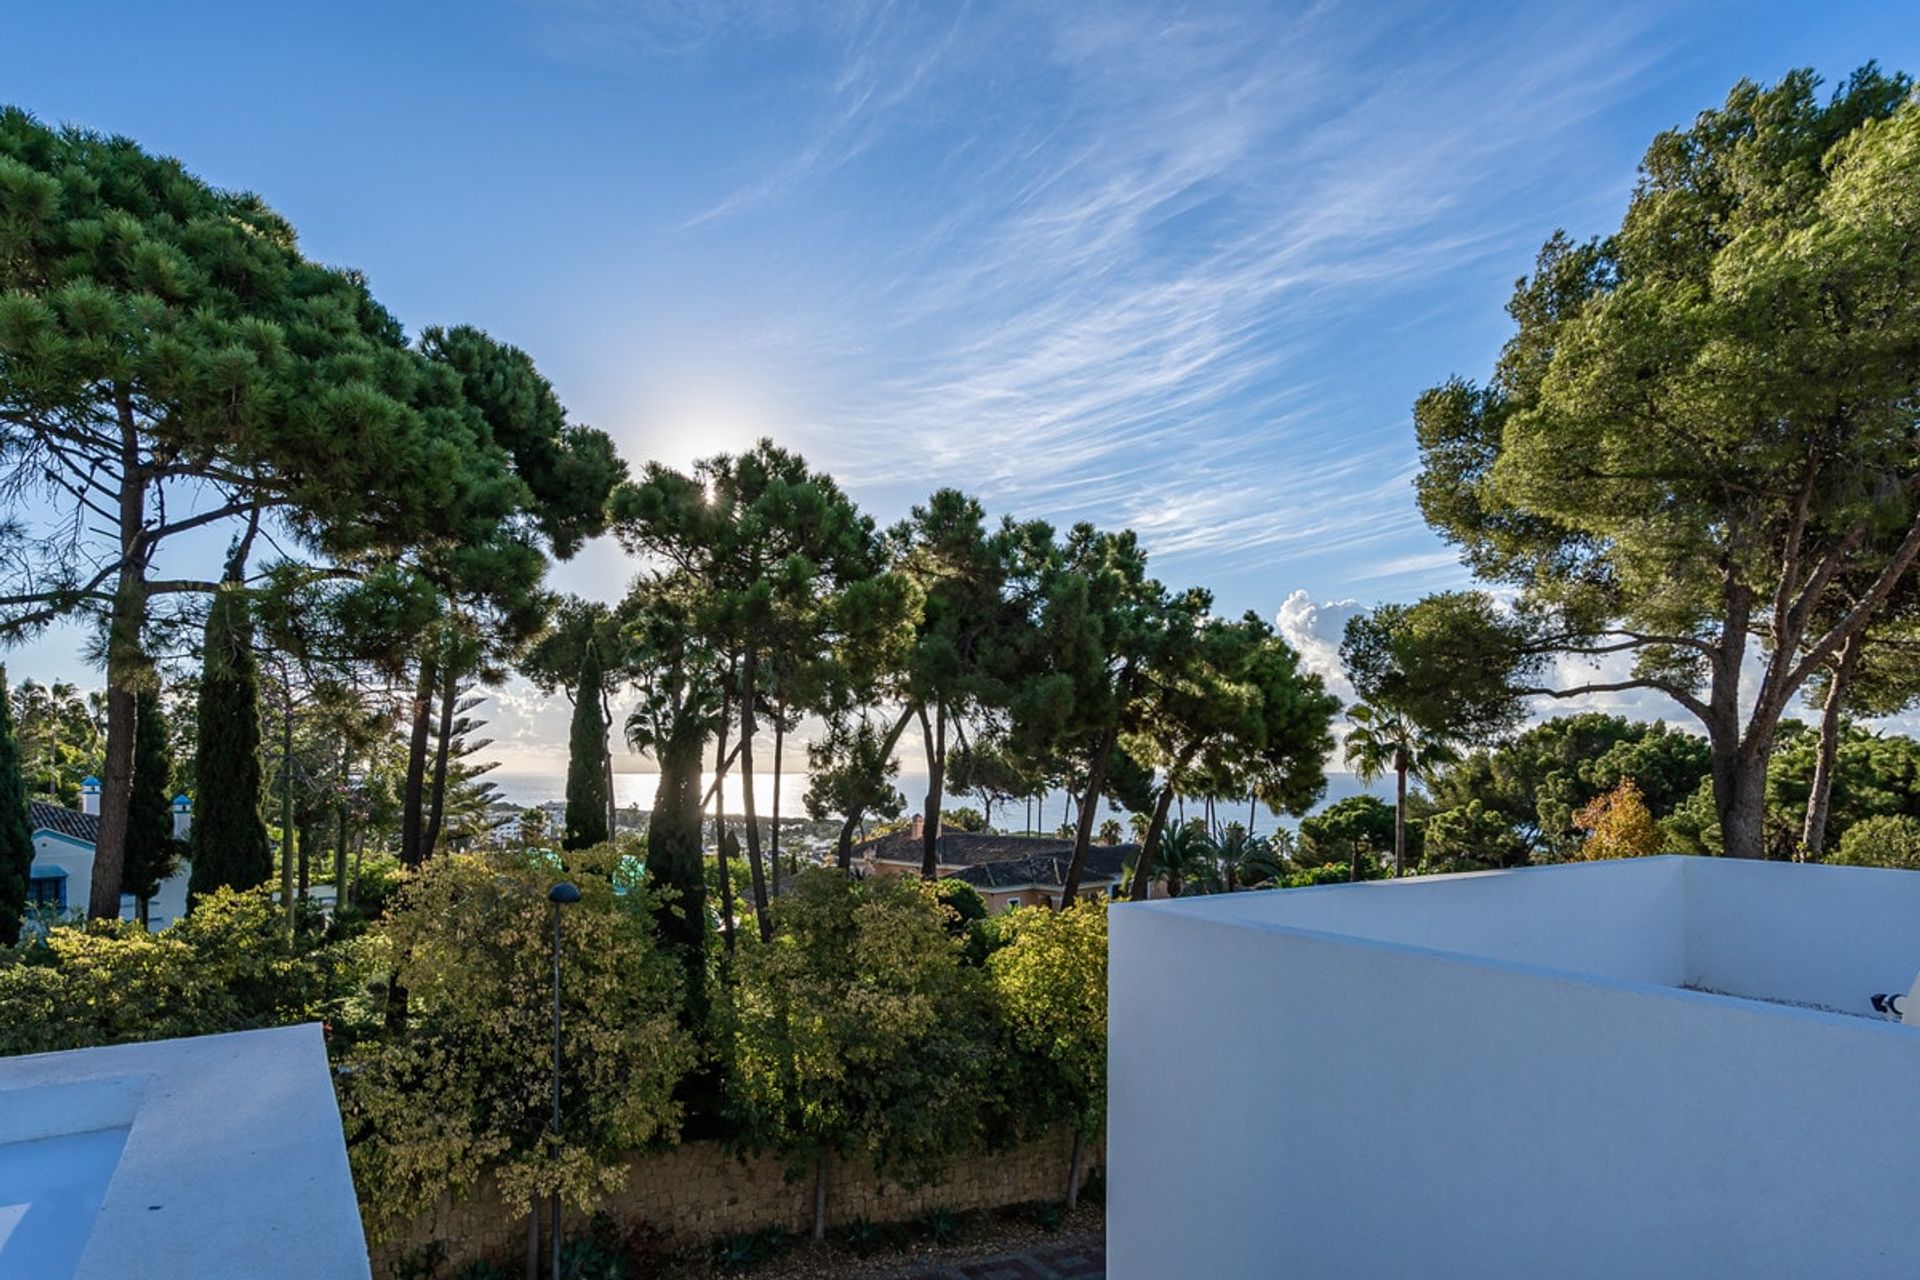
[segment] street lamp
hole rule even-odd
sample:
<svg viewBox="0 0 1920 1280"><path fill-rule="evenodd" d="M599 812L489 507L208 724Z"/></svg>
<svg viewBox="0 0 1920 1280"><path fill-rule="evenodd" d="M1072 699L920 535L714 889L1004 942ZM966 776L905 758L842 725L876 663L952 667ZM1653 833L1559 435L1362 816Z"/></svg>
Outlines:
<svg viewBox="0 0 1920 1280"><path fill-rule="evenodd" d="M560 1146L561 1116L562 1024L561 987L561 907L580 902L582 895L580 889L571 882L562 881L552 887L547 896L553 904L553 942L552 946L553 996L552 1106L550 1136L551 1151L557 1157ZM550 1218L551 1280L559 1280L561 1273L561 1200L557 1185L551 1193Z"/></svg>

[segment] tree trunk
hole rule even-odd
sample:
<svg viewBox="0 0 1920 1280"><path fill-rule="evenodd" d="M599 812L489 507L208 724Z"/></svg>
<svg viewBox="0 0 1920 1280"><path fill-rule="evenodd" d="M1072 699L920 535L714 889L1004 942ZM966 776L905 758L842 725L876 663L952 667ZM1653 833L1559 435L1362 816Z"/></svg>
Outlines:
<svg viewBox="0 0 1920 1280"><path fill-rule="evenodd" d="M703 826L704 804L701 788L703 734L676 726L659 749L659 781L646 843L646 863L649 880L673 892L673 900L660 908L658 918L659 937L675 951L688 977L687 1013L691 1025L704 1025L705 995L705 961L708 926L704 872Z"/></svg>
<svg viewBox="0 0 1920 1280"><path fill-rule="evenodd" d="M339 777L339 800L336 810L336 826L333 871L336 916L348 903L347 884L347 870L350 835L349 797L351 753L343 744Z"/></svg>
<svg viewBox="0 0 1920 1280"><path fill-rule="evenodd" d="M450 664L442 673L441 704L428 817L422 841L422 858L431 857L437 848L443 825L456 704L458 700L459 673Z"/></svg>
<svg viewBox="0 0 1920 1280"><path fill-rule="evenodd" d="M817 1159L813 1204L812 1238L816 1241L824 1241L826 1232L826 1206L828 1183L828 1154L823 1150Z"/></svg>
<svg viewBox="0 0 1920 1280"><path fill-rule="evenodd" d="M1723 854L1730 857L1764 859L1767 855L1765 840L1765 791L1767 751L1763 749L1756 756L1746 749L1737 749L1731 752L1713 751L1712 756L1713 787L1723 838ZM1770 748L1770 739L1764 746Z"/></svg>
<svg viewBox="0 0 1920 1280"><path fill-rule="evenodd" d="M1802 835L1802 853L1807 860L1819 860L1823 854L1846 695L1863 646L1861 635L1848 638L1839 649L1823 708L1815 771L1808 799Z"/></svg>
<svg viewBox="0 0 1920 1280"><path fill-rule="evenodd" d="M757 688L757 656L750 650L745 656L742 669L740 768L742 777L746 841L758 930L764 942L771 939L771 923L768 891L757 819L757 807L754 794L753 747L757 726L755 707Z"/></svg>
<svg viewBox="0 0 1920 1280"><path fill-rule="evenodd" d="M1708 716L1703 721L1708 729L1710 765L1715 803L1726 856L1757 859L1766 857L1764 826L1765 774L1778 710L1766 686L1773 676L1770 669L1751 714L1743 741L1740 720L1740 664L1745 652L1751 624L1751 593L1726 570L1726 616L1718 645L1710 658ZM1796 637L1784 654L1775 652L1773 662L1790 661L1798 646Z"/></svg>
<svg viewBox="0 0 1920 1280"><path fill-rule="evenodd" d="M938 843L941 825L941 813L944 800L944 773L946 749L945 733L946 729L943 704L936 700L931 726L923 706L919 711L928 766L928 788L925 799L922 838L922 878L930 881L938 878Z"/></svg>
<svg viewBox="0 0 1920 1280"><path fill-rule="evenodd" d="M118 919L120 912L120 893L129 823L137 725L137 690L147 671L141 639L147 599L146 570L151 551L147 543L145 504L147 479L140 462L138 432L129 398L123 392L118 407L121 436L119 524L120 566L109 619L107 644L108 716L105 772L92 873L87 892L87 914L90 919Z"/></svg>
<svg viewBox="0 0 1920 1280"><path fill-rule="evenodd" d="M432 659L423 656L420 661L417 685L410 709L411 726L407 769L404 786L400 858L405 866L417 869L424 861L425 854L422 845L424 821L425 779L433 695L438 683L437 665Z"/></svg>
<svg viewBox="0 0 1920 1280"><path fill-rule="evenodd" d="M780 794L782 778L782 757L784 741L784 705L776 705L776 718L774 736L773 778L769 865L771 896L778 897L780 890Z"/></svg>
<svg viewBox="0 0 1920 1280"><path fill-rule="evenodd" d="M541 1252L540 1209L540 1197L537 1191L530 1196L530 1208L526 1244L526 1265L525 1280L539 1280Z"/></svg>
<svg viewBox="0 0 1920 1280"><path fill-rule="evenodd" d="M1405 818L1407 775L1407 760L1404 752L1396 749L1394 761L1396 774L1396 790L1394 852L1394 878L1402 878L1405 868Z"/></svg>
<svg viewBox="0 0 1920 1280"><path fill-rule="evenodd" d="M714 794L716 852L722 911L722 929L725 946L730 952L735 946L735 904L731 881L724 810L724 777L727 766L726 746L730 719L730 689L724 693L716 744Z"/></svg>
<svg viewBox="0 0 1920 1280"><path fill-rule="evenodd" d="M296 922L294 847L294 821L292 791L292 739L293 711L290 672L282 666L283 721L281 779L281 896L289 933L294 930Z"/></svg>
<svg viewBox="0 0 1920 1280"><path fill-rule="evenodd" d="M317 838L314 822L310 820L298 826L297 850L296 899L303 902L310 898L312 850Z"/></svg>
<svg viewBox="0 0 1920 1280"><path fill-rule="evenodd" d="M1156 802L1136 865L1128 897L1134 901L1144 901L1150 897L1154 862L1158 846L1163 836L1167 818L1173 804L1175 789L1173 780L1169 778Z"/></svg>
<svg viewBox="0 0 1920 1280"><path fill-rule="evenodd" d="M608 838L610 842L618 839L618 808L614 792L614 777L611 746L612 713L603 677L601 701L603 732L603 777L606 797Z"/></svg>
<svg viewBox="0 0 1920 1280"><path fill-rule="evenodd" d="M1091 839L1095 810L1103 790L1108 768L1118 735L1117 725L1105 731L1091 766L1081 806L1073 851L1064 881L1057 909L1064 909L1074 901L1078 892Z"/></svg>
<svg viewBox="0 0 1920 1280"><path fill-rule="evenodd" d="M1076 1126L1073 1132L1073 1140L1066 1194L1066 1207L1069 1213L1077 1208L1081 1177L1081 1172L1084 1150L1084 1138Z"/></svg>

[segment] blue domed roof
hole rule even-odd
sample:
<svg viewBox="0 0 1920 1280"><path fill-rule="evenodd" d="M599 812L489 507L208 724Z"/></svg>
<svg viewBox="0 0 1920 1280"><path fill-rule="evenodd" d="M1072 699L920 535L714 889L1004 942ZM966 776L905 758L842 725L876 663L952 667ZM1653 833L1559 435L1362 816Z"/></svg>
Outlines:
<svg viewBox="0 0 1920 1280"><path fill-rule="evenodd" d="M190 797L183 793L175 796L172 804L176 806L186 806L191 804Z"/></svg>
<svg viewBox="0 0 1920 1280"><path fill-rule="evenodd" d="M102 785L99 779L93 776L89 776L83 779L82 786L85 787L91 786L96 788Z"/></svg>

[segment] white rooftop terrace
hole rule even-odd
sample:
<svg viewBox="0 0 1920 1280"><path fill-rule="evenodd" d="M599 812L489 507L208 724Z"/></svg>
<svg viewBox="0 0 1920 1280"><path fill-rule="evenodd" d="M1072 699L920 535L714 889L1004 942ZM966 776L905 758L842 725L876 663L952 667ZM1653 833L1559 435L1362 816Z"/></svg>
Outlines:
<svg viewBox="0 0 1920 1280"><path fill-rule="evenodd" d="M1920 1265L1912 1192L1920 1183L1920 1029L1878 1019L1869 997L1908 989L1920 969L1920 873L1665 857L1124 905L1111 912L1109 1275L1116 1280L1245 1276L1911 1276Z"/></svg>
<svg viewBox="0 0 1920 1280"><path fill-rule="evenodd" d="M287 1280L365 1280L370 1270L320 1026L311 1025L0 1059L0 1276L37 1280L222 1280L266 1276Z"/></svg>

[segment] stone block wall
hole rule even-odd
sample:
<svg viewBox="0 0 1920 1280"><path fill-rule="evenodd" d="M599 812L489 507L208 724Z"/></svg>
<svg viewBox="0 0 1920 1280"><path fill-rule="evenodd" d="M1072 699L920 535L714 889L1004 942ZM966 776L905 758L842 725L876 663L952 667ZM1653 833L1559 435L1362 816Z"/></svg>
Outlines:
<svg viewBox="0 0 1920 1280"><path fill-rule="evenodd" d="M645 1224L677 1243L690 1243L778 1226L797 1236L811 1230L813 1186L811 1171L789 1181L786 1164L776 1156L737 1158L716 1142L692 1142L668 1151L634 1158L625 1187L602 1206L623 1224ZM1064 1131L1004 1152L972 1154L954 1162L940 1182L910 1189L880 1180L864 1162L835 1161L830 1170L826 1215L831 1229L863 1217L874 1222L910 1220L936 1209L965 1211L1064 1198L1073 1139ZM389 1275L389 1262L438 1240L452 1268L476 1258L511 1259L525 1255L527 1206L505 1204L488 1183L474 1197L444 1202L402 1238L374 1249L375 1277ZM1083 1178L1102 1167L1104 1149L1095 1144L1084 1157Z"/></svg>

